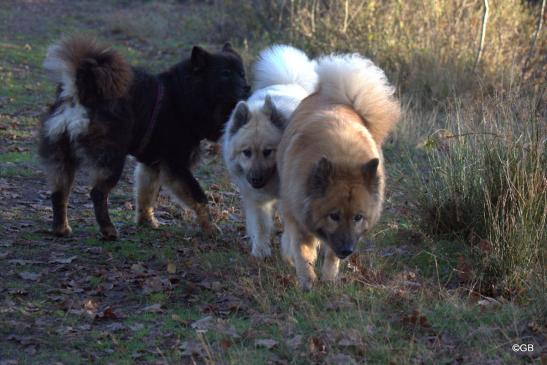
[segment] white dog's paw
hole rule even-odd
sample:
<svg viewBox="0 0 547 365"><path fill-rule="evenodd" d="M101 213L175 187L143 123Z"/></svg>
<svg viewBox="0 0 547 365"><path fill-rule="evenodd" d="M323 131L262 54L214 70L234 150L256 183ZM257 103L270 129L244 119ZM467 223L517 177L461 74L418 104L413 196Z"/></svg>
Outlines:
<svg viewBox="0 0 547 365"><path fill-rule="evenodd" d="M270 257L272 253L271 250L270 246L267 244L264 244L260 245L253 245L252 252L251 251L252 256L253 256L259 259L263 259L267 257Z"/></svg>

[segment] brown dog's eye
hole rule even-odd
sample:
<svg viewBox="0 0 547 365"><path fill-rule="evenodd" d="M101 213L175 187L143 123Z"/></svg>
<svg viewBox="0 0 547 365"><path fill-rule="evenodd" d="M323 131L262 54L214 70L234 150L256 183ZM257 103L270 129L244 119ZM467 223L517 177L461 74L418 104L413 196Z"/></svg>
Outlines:
<svg viewBox="0 0 547 365"><path fill-rule="evenodd" d="M363 218L364 217L360 214L356 214L358 215L355 215L353 219L356 223L360 222Z"/></svg>
<svg viewBox="0 0 547 365"><path fill-rule="evenodd" d="M271 149L264 149L263 152L264 157L266 157L270 156L273 150Z"/></svg>
<svg viewBox="0 0 547 365"><path fill-rule="evenodd" d="M336 222L338 222L340 219L340 215L337 213L331 213L330 215L329 213L329 218Z"/></svg>
<svg viewBox="0 0 547 365"><path fill-rule="evenodd" d="M251 157L252 153L250 149L247 149L243 150L243 155L244 153L245 157L249 157L247 158Z"/></svg>

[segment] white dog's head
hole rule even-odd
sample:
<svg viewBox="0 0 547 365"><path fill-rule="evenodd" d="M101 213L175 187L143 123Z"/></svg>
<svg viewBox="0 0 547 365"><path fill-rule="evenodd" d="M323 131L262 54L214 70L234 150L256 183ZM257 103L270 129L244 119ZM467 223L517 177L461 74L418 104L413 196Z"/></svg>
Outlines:
<svg viewBox="0 0 547 365"><path fill-rule="evenodd" d="M286 121L286 117L277 109L269 95L267 95L262 105L251 105L244 101L239 102L233 112L227 126L227 137L225 141L228 155L228 164L237 174L245 176L248 183L255 189L259 189L265 186L276 172L276 150L281 138Z"/></svg>

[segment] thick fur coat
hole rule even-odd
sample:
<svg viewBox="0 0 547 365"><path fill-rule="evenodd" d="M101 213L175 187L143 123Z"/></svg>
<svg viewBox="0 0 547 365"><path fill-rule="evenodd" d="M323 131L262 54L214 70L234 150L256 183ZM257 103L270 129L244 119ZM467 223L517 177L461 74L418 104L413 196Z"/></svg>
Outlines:
<svg viewBox="0 0 547 365"><path fill-rule="evenodd" d="M223 138L223 156L232 180L239 188L245 213L247 233L252 243L252 255L261 258L271 255L270 241L273 228L274 206L278 197L279 183L275 157L277 148L287 121L302 100L315 90L317 81L315 65L302 51L286 45L275 45L261 52L260 56L254 66L254 92L248 100L239 102L226 125Z"/></svg>
<svg viewBox="0 0 547 365"><path fill-rule="evenodd" d="M136 173L137 221L156 225L153 215L153 205L161 184L165 185L178 199L194 209L204 230L210 230L206 196L189 169L201 141L205 138L215 140L220 136L225 122L237 101L245 97L248 90L241 58L227 43L219 53L210 53L199 47L194 47L191 56L156 76L129 66L117 52L88 38L70 38L50 47L43 67L58 85L56 100L43 120L40 132L40 155L44 163L52 190L53 230L58 236L71 233L67 215L68 198L77 168L84 165L92 171L92 185L91 196L97 221L104 239L114 239L118 235L108 213L108 195L120 178L126 156L131 153L139 162Z"/></svg>
<svg viewBox="0 0 547 365"><path fill-rule="evenodd" d="M393 97L394 89L388 82L383 72L369 60L355 54L326 56L317 60L317 71L319 78L318 92L304 99L293 115L284 133L278 149L277 162L280 178L280 199L284 223L284 232L282 238L282 252L284 257L295 266L300 286L309 290L316 278L314 267L319 244L324 243L325 258L322 275L324 280L331 281L336 279L340 261L352 253L358 240L379 220L383 202L385 179L381 145L398 120L400 113L399 103Z"/></svg>

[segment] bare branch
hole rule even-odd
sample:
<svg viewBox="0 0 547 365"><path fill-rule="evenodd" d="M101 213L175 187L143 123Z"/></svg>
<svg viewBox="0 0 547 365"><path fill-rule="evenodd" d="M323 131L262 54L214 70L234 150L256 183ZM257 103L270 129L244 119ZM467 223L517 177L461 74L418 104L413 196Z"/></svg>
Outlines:
<svg viewBox="0 0 547 365"><path fill-rule="evenodd" d="M486 33L486 29L488 17L489 8L489 4L488 0L483 0L483 4L484 6L482 22L480 40L479 47L477 53L477 55L474 66L475 70L480 61L484 47L484 42Z"/></svg>
<svg viewBox="0 0 547 365"><path fill-rule="evenodd" d="M546 2L546 0L543 0L542 3L540 13L536 30L533 37L532 43L529 50L522 72L522 76L525 76L524 75L528 69L530 60L532 56L535 49L536 43L542 28L545 10Z"/></svg>

